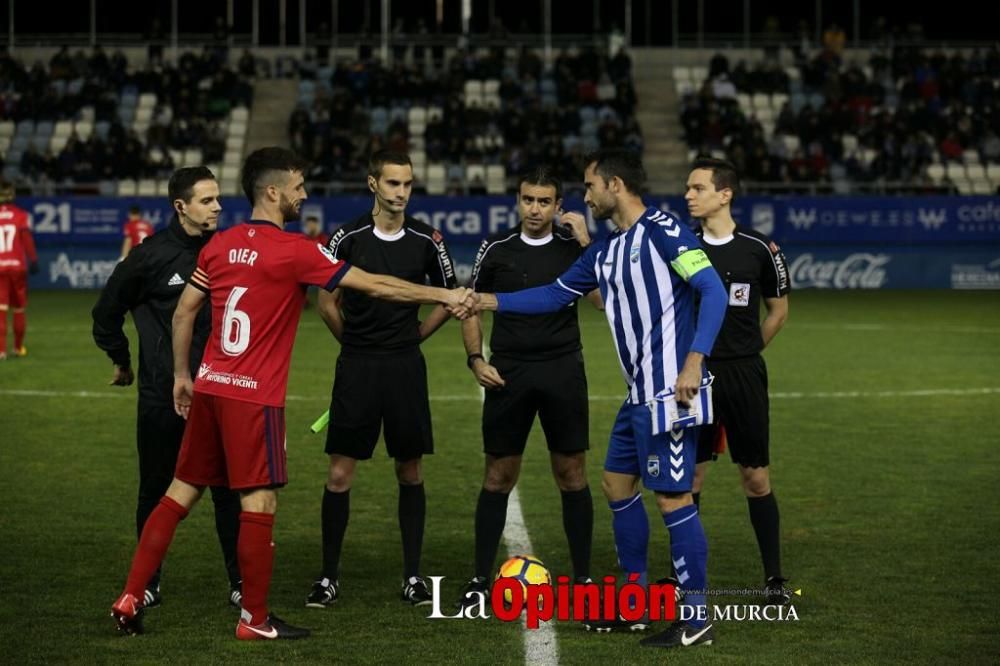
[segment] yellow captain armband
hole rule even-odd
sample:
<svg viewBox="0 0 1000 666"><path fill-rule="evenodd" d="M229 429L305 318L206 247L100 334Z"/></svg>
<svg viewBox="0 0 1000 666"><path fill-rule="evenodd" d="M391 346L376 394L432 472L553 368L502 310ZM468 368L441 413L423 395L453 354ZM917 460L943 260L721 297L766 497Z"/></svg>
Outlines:
<svg viewBox="0 0 1000 666"><path fill-rule="evenodd" d="M700 271L711 266L710 260L702 249L693 249L682 253L674 260L671 263L672 268L686 281Z"/></svg>

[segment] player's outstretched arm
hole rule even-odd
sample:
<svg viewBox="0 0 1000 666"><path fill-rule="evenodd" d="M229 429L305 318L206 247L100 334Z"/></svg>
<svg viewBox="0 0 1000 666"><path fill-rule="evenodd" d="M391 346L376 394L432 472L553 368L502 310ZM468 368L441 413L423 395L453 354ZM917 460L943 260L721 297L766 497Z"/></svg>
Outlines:
<svg viewBox="0 0 1000 666"><path fill-rule="evenodd" d="M406 303L438 303L445 306L451 314L461 319L467 318L474 305L471 298L471 290L460 288L451 290L412 283L392 276L370 273L352 266L341 280L340 286L357 290L375 298Z"/></svg>
<svg viewBox="0 0 1000 666"><path fill-rule="evenodd" d="M182 418L187 418L193 394L193 384L190 372L190 353L194 324L198 313L206 298L206 293L188 283L182 293L175 310L172 323L174 370L174 386L173 393L175 410Z"/></svg>

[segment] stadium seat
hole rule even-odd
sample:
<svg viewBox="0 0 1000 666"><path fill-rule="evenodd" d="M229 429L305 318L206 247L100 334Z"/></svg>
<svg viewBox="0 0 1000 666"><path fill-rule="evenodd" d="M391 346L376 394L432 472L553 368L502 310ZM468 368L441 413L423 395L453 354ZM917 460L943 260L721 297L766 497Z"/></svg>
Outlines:
<svg viewBox="0 0 1000 666"><path fill-rule="evenodd" d="M737 101L740 108L745 114L749 114L753 110L753 105L752 100L749 94L743 93L737 93Z"/></svg>
<svg viewBox="0 0 1000 666"><path fill-rule="evenodd" d="M156 105L157 97L155 93L149 92L139 94L137 101L138 108L147 108L151 110Z"/></svg>
<svg viewBox="0 0 1000 666"><path fill-rule="evenodd" d="M946 172L949 179L955 181L958 179L965 179L966 177L965 167L961 163L955 162L949 162L946 168Z"/></svg>
<svg viewBox="0 0 1000 666"><path fill-rule="evenodd" d="M17 124L15 132L15 136L33 136L35 132L35 120L27 119L19 122Z"/></svg>
<svg viewBox="0 0 1000 666"><path fill-rule="evenodd" d="M933 164L929 164L926 169L927 176L936 184L939 184L943 179L945 175L945 170L944 166L938 163Z"/></svg>
<svg viewBox="0 0 1000 666"><path fill-rule="evenodd" d="M486 184L487 192L491 194L504 194L506 191L506 173L503 165L488 165L486 168Z"/></svg>
<svg viewBox="0 0 1000 666"><path fill-rule="evenodd" d="M418 105L415 105L409 109L407 116L408 118L408 123L412 126L413 124L426 125L428 117L428 112L426 107Z"/></svg>
<svg viewBox="0 0 1000 666"><path fill-rule="evenodd" d="M675 90L678 96L683 97L687 95L694 94L696 90L693 84L689 81L675 81Z"/></svg>
<svg viewBox="0 0 1000 666"><path fill-rule="evenodd" d="M413 175L415 183L423 185L426 181L426 176L427 168L426 163L413 163L412 168Z"/></svg>
<svg viewBox="0 0 1000 666"><path fill-rule="evenodd" d="M951 179L961 195L970 195L975 193L973 190L972 182L963 177L956 179Z"/></svg>
<svg viewBox="0 0 1000 666"><path fill-rule="evenodd" d="M12 136L6 136L0 135L0 162L7 153L9 149L12 140Z"/></svg>
<svg viewBox="0 0 1000 666"><path fill-rule="evenodd" d="M769 107L759 107L754 110L754 115L761 124L768 123L773 124L774 118L774 111Z"/></svg>
<svg viewBox="0 0 1000 666"><path fill-rule="evenodd" d="M34 137L46 140L51 137L54 131L54 124L52 121L45 120L38 122L35 126Z"/></svg>
<svg viewBox="0 0 1000 666"><path fill-rule="evenodd" d="M786 151L791 154L800 149L800 140L798 136L792 135L783 135L782 138Z"/></svg>
<svg viewBox="0 0 1000 666"><path fill-rule="evenodd" d="M428 194L443 194L446 190L446 183L445 166L440 163L432 163L427 165L426 182L426 187Z"/></svg>
<svg viewBox="0 0 1000 666"><path fill-rule="evenodd" d="M776 112L780 112L783 107L789 100L789 95L782 93L775 93L771 95L771 108Z"/></svg>
<svg viewBox="0 0 1000 666"><path fill-rule="evenodd" d="M993 194L996 190L987 179L971 180L972 185L971 187L973 194L986 195Z"/></svg>
<svg viewBox="0 0 1000 666"><path fill-rule="evenodd" d="M245 141L245 136L242 135L238 136L228 136L225 144L227 152L232 151L242 151Z"/></svg>
<svg viewBox="0 0 1000 666"><path fill-rule="evenodd" d="M13 137L15 133L16 127L15 123L11 120L0 121L0 137Z"/></svg>
<svg viewBox="0 0 1000 666"><path fill-rule="evenodd" d="M239 189L239 181L235 178L228 178L220 182L220 186L221 194L225 196L234 196L240 194Z"/></svg>
<svg viewBox="0 0 1000 666"><path fill-rule="evenodd" d="M463 91L465 96L482 96L484 91L483 87L483 83L481 80L473 79L465 80Z"/></svg>
<svg viewBox="0 0 1000 666"><path fill-rule="evenodd" d="M52 155L58 155L66 146L70 137L66 135L53 135L48 142L48 149Z"/></svg>
<svg viewBox="0 0 1000 666"><path fill-rule="evenodd" d="M866 166L870 165L874 161L877 156L877 151L874 149L866 148L862 148L860 151L861 159L862 163Z"/></svg>
<svg viewBox="0 0 1000 666"><path fill-rule="evenodd" d="M73 133L73 125L72 121L66 120L61 120L55 123L52 136L68 137Z"/></svg>
<svg viewBox="0 0 1000 666"><path fill-rule="evenodd" d="M223 158L224 165L233 166L239 168L242 157L242 150L231 150L227 149L224 155L224 160Z"/></svg>
<svg viewBox="0 0 1000 666"><path fill-rule="evenodd" d="M692 77L691 68L684 66L675 66L672 71L675 82L683 82L692 83Z"/></svg>
<svg viewBox="0 0 1000 666"><path fill-rule="evenodd" d="M157 196L165 197L169 196L169 181L166 179L161 179L157 184Z"/></svg>
<svg viewBox="0 0 1000 666"><path fill-rule="evenodd" d="M177 149L171 148L167 150L173 163L175 169L183 167L183 152Z"/></svg>
<svg viewBox="0 0 1000 666"><path fill-rule="evenodd" d="M157 185L155 180L151 179L140 179L137 184L137 196L156 196L157 190Z"/></svg>
<svg viewBox="0 0 1000 666"><path fill-rule="evenodd" d="M858 137L852 134L844 134L841 139L842 147L845 154L853 153L858 147Z"/></svg>
<svg viewBox="0 0 1000 666"><path fill-rule="evenodd" d="M983 181L987 180L987 175L985 167L977 162L975 163L967 163L965 168L967 177L974 181Z"/></svg>
<svg viewBox="0 0 1000 666"><path fill-rule="evenodd" d="M94 124L88 120L79 120L73 125L73 130L80 140L84 141L88 141L94 132Z"/></svg>
<svg viewBox="0 0 1000 666"><path fill-rule="evenodd" d="M481 181L485 183L486 173L485 165L479 164L467 164L465 171L465 179L468 183L478 178Z"/></svg>
<svg viewBox="0 0 1000 666"><path fill-rule="evenodd" d="M247 108L242 106L239 106L232 109L230 113L230 119L231 121L247 123L249 118L249 112Z"/></svg>
<svg viewBox="0 0 1000 666"><path fill-rule="evenodd" d="M770 96L764 93L754 93L752 96L752 104L755 109L760 109L765 108L770 109L771 105Z"/></svg>
<svg viewBox="0 0 1000 666"><path fill-rule="evenodd" d="M247 132L247 124L241 121L233 121L231 120L227 126L227 137L244 137Z"/></svg>
<svg viewBox="0 0 1000 666"><path fill-rule="evenodd" d="M691 81L696 87L700 87L708 77L708 67L696 66L691 68Z"/></svg>
<svg viewBox="0 0 1000 666"><path fill-rule="evenodd" d="M988 179L995 185L1000 185L1000 164L992 163L986 166L986 171Z"/></svg>
<svg viewBox="0 0 1000 666"><path fill-rule="evenodd" d="M188 148L184 150L183 162L185 166L200 166L203 162L203 154L201 148Z"/></svg>
<svg viewBox="0 0 1000 666"><path fill-rule="evenodd" d="M123 179L118 182L117 193L118 196L136 196L137 192L137 186L135 181L131 179Z"/></svg>
<svg viewBox="0 0 1000 666"><path fill-rule="evenodd" d="M963 162L967 165L980 163L980 157L978 151L975 149L968 149L963 151L962 158Z"/></svg>

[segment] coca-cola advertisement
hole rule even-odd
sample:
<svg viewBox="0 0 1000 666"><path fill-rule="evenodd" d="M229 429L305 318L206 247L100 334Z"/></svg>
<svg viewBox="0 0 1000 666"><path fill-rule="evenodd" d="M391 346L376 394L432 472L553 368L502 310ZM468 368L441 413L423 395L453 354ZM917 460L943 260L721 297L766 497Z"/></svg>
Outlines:
<svg viewBox="0 0 1000 666"><path fill-rule="evenodd" d="M987 244L981 247L956 246L932 248L897 246L784 246L793 289L1000 289L1000 248Z"/></svg>

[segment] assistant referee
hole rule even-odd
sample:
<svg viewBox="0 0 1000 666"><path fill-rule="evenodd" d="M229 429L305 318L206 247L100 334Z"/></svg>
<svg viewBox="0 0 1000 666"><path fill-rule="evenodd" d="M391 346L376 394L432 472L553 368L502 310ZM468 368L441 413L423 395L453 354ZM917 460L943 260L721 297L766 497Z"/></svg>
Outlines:
<svg viewBox="0 0 1000 666"><path fill-rule="evenodd" d="M764 234L736 225L731 213L732 200L740 189L739 176L733 164L724 160L705 158L695 160L688 178L685 197L691 215L700 221L702 247L722 279L728 292L728 305L723 325L707 362L708 369L715 377L713 388L716 425L702 427L699 444L698 462L693 490L697 501L709 461L728 444L732 460L738 467L764 569L767 604L785 604L791 599L781 570L779 512L769 479L769 407L767 369L761 351L773 340L787 319L790 284L784 256L779 247ZM760 321L761 300L767 312L765 319Z"/></svg>

